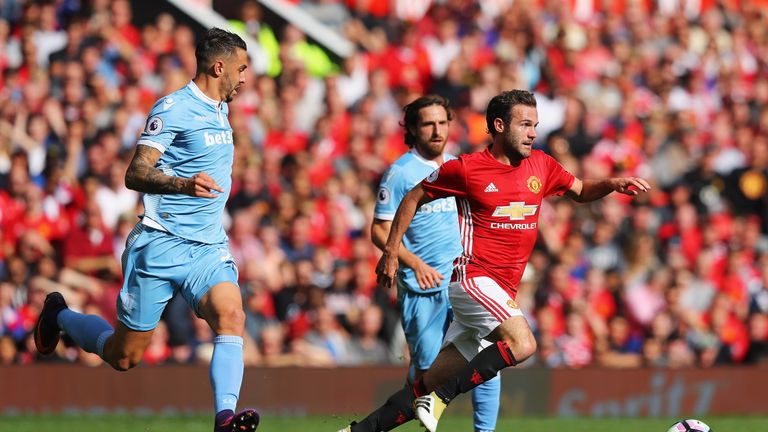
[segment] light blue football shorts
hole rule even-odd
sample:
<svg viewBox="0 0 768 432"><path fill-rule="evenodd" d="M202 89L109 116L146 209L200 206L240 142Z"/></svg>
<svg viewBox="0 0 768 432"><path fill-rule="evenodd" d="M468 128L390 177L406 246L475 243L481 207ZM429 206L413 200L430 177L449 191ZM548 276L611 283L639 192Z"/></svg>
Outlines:
<svg viewBox="0 0 768 432"><path fill-rule="evenodd" d="M223 282L231 282L237 286L238 275L236 267L226 242L214 244L208 244L191 241L139 223L129 235L122 258L124 281L117 302L118 319L129 328L138 331L147 331L155 328L166 305L177 292L181 294L196 314L200 316L198 303L211 287Z"/></svg>
<svg viewBox="0 0 768 432"><path fill-rule="evenodd" d="M398 283L398 294L402 315L401 321L410 352L411 363L417 370L424 370L428 369L439 353L445 333L452 319L452 314L447 290L442 290L425 294L416 293Z"/></svg>

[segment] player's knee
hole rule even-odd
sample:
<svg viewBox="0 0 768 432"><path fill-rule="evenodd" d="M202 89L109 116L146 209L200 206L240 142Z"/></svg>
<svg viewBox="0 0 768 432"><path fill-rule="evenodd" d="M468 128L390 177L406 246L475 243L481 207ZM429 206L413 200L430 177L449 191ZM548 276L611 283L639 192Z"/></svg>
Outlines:
<svg viewBox="0 0 768 432"><path fill-rule="evenodd" d="M537 343L533 334L530 334L525 337L509 341L507 343L515 359L516 363L520 363L533 355L537 348Z"/></svg>
<svg viewBox="0 0 768 432"><path fill-rule="evenodd" d="M119 371L127 371L137 366L141 361L141 356L127 356L116 360L116 361L111 364L113 368Z"/></svg>
<svg viewBox="0 0 768 432"><path fill-rule="evenodd" d="M112 368L118 371L123 372L130 370L133 366L131 366L129 361L126 359L119 359L109 363Z"/></svg>
<svg viewBox="0 0 768 432"><path fill-rule="evenodd" d="M530 334L519 342L519 355L518 362L521 362L530 357L534 354L537 348L537 343L534 336Z"/></svg>
<svg viewBox="0 0 768 432"><path fill-rule="evenodd" d="M218 328L214 329L217 333L232 334L241 334L245 325L245 314L241 307L236 307L228 307L219 312L218 320Z"/></svg>
<svg viewBox="0 0 768 432"><path fill-rule="evenodd" d="M140 362L144 352L123 352L116 355L108 356L106 360L109 365L114 369L122 372L127 371L137 366Z"/></svg>

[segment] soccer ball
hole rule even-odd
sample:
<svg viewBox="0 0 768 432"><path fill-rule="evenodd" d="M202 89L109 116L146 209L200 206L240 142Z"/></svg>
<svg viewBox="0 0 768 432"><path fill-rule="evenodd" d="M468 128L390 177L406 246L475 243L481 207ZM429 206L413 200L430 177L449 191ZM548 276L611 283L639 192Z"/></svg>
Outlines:
<svg viewBox="0 0 768 432"><path fill-rule="evenodd" d="M669 428L667 432L712 432L712 429L702 421L694 419L685 419L687 420L682 420L674 424Z"/></svg>

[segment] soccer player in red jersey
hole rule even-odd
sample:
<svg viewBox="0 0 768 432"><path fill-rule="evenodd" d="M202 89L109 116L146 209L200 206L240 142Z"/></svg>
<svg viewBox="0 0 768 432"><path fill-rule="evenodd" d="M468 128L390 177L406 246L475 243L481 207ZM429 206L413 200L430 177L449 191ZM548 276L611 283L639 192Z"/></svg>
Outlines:
<svg viewBox="0 0 768 432"><path fill-rule="evenodd" d="M417 416L428 431L435 432L440 415L451 400L493 377L502 369L522 362L536 351L536 341L526 319L515 301L517 288L536 239L539 210L543 198L552 195L565 195L577 202L591 202L614 192L633 195L650 190L648 182L640 178L613 178L598 180L580 180L562 168L559 163L542 151L532 149L538 117L535 96L528 91L512 90L497 95L489 103L486 113L487 128L493 139L492 145L485 151L461 156L444 164L411 190L403 199L393 220L385 249L376 269L380 286L390 288L395 281L400 243L416 211L423 203L453 195L457 202L463 253L455 262L449 294L455 317L446 334L440 354L421 379L391 396L384 405L360 422L349 425L344 430L355 432L388 431Z"/></svg>

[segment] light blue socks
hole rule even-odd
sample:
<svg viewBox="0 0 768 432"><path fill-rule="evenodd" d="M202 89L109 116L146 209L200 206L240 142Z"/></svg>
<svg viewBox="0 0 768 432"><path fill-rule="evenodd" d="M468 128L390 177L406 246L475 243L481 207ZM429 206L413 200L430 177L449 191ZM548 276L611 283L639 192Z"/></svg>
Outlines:
<svg viewBox="0 0 768 432"><path fill-rule="evenodd" d="M214 393L216 413L227 409L235 410L237 403L243 375L243 340L240 336L221 335L214 338L214 349L210 367L210 377ZM95 353L103 358L103 351L106 340L114 333L114 329L101 317L94 315L86 315L75 312L69 309L64 309L58 314L57 321L59 327L65 332L81 347L89 353Z"/></svg>
<svg viewBox="0 0 768 432"><path fill-rule="evenodd" d="M501 384L500 375L497 374L495 377L474 388L472 392L472 399L474 411L474 424L476 432L494 431L496 426L500 403L500 398Z"/></svg>
<svg viewBox="0 0 768 432"><path fill-rule="evenodd" d="M66 308L57 315L57 325L68 335L84 350L90 353L95 353L104 359L103 350L106 340L114 333L114 329L105 320L98 316L81 314Z"/></svg>
<svg viewBox="0 0 768 432"><path fill-rule="evenodd" d="M227 409L235 411L238 399L243 376L243 340L240 336L224 335L219 335L214 340L214 349L210 366L210 378L213 390L215 402L215 412L220 412Z"/></svg>
<svg viewBox="0 0 768 432"><path fill-rule="evenodd" d="M412 362L409 366L407 378L407 383L409 384L413 384L415 380L416 369Z"/></svg>

